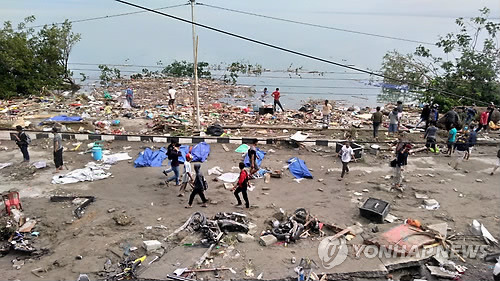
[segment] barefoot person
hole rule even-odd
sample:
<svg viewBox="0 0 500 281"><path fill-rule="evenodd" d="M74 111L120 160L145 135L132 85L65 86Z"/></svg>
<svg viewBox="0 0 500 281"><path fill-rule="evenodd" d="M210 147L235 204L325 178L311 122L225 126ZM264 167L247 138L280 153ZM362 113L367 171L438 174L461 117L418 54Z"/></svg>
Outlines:
<svg viewBox="0 0 500 281"><path fill-rule="evenodd" d="M193 181L191 165L192 156L188 153L185 157L186 159L183 164L184 168L184 171L182 181L179 192L179 197L185 196L184 195L185 191L188 184L192 185Z"/></svg>
<svg viewBox="0 0 500 281"><path fill-rule="evenodd" d="M52 131L54 135L53 144L53 149L54 161L56 170L55 173L59 171L63 170L63 152L62 139L61 134L58 133L58 130L55 126L52 130Z"/></svg>
<svg viewBox="0 0 500 281"><path fill-rule="evenodd" d="M241 206L242 202L239 196L239 193L242 193L243 198L245 202L245 207L249 209L250 206L247 193L248 181L248 174L246 170L245 169L245 164L242 162L240 162L239 165L240 170L240 174L237 182L233 188L232 189L237 200L237 205L235 206Z"/></svg>
<svg viewBox="0 0 500 281"><path fill-rule="evenodd" d="M352 160L356 161L354 153L352 147L350 146L350 142L346 142L344 146L343 145L338 154L341 158L342 166L342 170L341 177L337 180L341 181L346 173L347 173L348 175L349 171L348 165L352 158Z"/></svg>
<svg viewBox="0 0 500 281"><path fill-rule="evenodd" d="M208 187L206 183L205 179L201 171L201 164L196 163L194 166L195 173L196 173L194 181L194 185L193 190L190 195L188 204L185 208L191 208L195 195L199 195L202 201L202 207L207 207L207 200L204 194L204 192Z"/></svg>

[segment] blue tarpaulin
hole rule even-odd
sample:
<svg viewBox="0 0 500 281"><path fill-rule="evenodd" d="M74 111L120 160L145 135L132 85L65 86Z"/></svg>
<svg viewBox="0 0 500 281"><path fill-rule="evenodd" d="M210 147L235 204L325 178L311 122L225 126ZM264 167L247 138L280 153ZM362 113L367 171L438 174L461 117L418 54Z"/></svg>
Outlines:
<svg viewBox="0 0 500 281"><path fill-rule="evenodd" d="M178 157L180 163L184 163L186 159L186 154L190 153L189 152L189 146L187 145L181 145L179 151L180 149L181 154L182 155Z"/></svg>
<svg viewBox="0 0 500 281"><path fill-rule="evenodd" d="M143 152L142 151L134 162L134 167L159 167L163 164L162 163L167 157L166 153L166 149L162 147L158 150L153 151L150 148L146 148Z"/></svg>
<svg viewBox="0 0 500 281"><path fill-rule="evenodd" d="M57 116L56 116L49 118L43 121L80 121L83 119L79 116L73 116L59 115Z"/></svg>
<svg viewBox="0 0 500 281"><path fill-rule="evenodd" d="M201 142L192 148L191 153L192 157L192 162L205 162L208 157L210 153L210 145L204 142Z"/></svg>
<svg viewBox="0 0 500 281"><path fill-rule="evenodd" d="M260 167L263 160L265 156L266 152L263 151L258 148L256 148L257 153L257 157L256 161L258 166ZM246 167L250 167L250 160L247 153L245 156L244 161L244 163Z"/></svg>
<svg viewBox="0 0 500 281"><path fill-rule="evenodd" d="M289 164L289 169L292 174L298 179L303 178L307 178L312 179L313 177L306 165L305 162L297 157L294 157L290 159L286 162Z"/></svg>

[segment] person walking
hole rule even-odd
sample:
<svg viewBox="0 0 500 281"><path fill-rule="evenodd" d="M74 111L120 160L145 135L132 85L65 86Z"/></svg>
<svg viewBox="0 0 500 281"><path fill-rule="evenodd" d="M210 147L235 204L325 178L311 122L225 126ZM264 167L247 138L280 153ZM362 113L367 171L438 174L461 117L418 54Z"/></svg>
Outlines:
<svg viewBox="0 0 500 281"><path fill-rule="evenodd" d="M409 153L409 150L413 147L409 144L406 144L403 149L397 152L396 157L396 159L391 162L391 166L393 166L394 170L394 187L400 191L403 191L402 183L403 177L403 173L404 169L403 167L407 165L407 161Z"/></svg>
<svg viewBox="0 0 500 281"><path fill-rule="evenodd" d="M133 103L134 96L133 89L130 87L129 86L126 90L126 99L131 107L135 107L134 102Z"/></svg>
<svg viewBox="0 0 500 281"><path fill-rule="evenodd" d="M425 124L425 129L427 129L429 125L429 121L431 112L431 110L428 104L425 104L423 108L420 116L420 120L415 126L415 130L423 121Z"/></svg>
<svg viewBox="0 0 500 281"><path fill-rule="evenodd" d="M468 144L468 150L466 153L466 155L465 160L469 160L470 154L471 154L473 149L477 142L477 132L473 129L475 128L474 124L471 124L469 127L469 137L467 142Z"/></svg>
<svg viewBox="0 0 500 281"><path fill-rule="evenodd" d="M489 174L493 176L496 171L500 166L500 148L497 152L497 160L496 164L493 169L491 173Z"/></svg>
<svg viewBox="0 0 500 281"><path fill-rule="evenodd" d="M279 88L275 88L277 89L272 93L272 95L274 99L273 108L273 112L277 112L277 104L280 107L282 112L284 112L284 110L280 102L280 95Z"/></svg>
<svg viewBox="0 0 500 281"><path fill-rule="evenodd" d="M456 170L458 169L458 165L466 158L466 152L467 152L469 148L468 143L468 133L462 133L464 134L460 134L456 140L455 145L456 157L454 160L449 163L448 163L452 168Z"/></svg>
<svg viewBox="0 0 500 281"><path fill-rule="evenodd" d="M434 104L431 110L430 117L430 121L434 121L437 125L437 123L439 119L439 115L438 104Z"/></svg>
<svg viewBox="0 0 500 281"><path fill-rule="evenodd" d="M378 132L379 128L382 123L383 119L383 113L379 110L381 110L380 106L377 106L376 108L376 112L372 114L371 121L372 119L373 125L373 137L374 137L377 142L378 140Z"/></svg>
<svg viewBox="0 0 500 281"><path fill-rule="evenodd" d="M480 119L478 127L476 130L476 132L480 132L482 128L486 130L488 126L488 122L489 116L490 114L488 110L486 110L482 112L480 116Z"/></svg>
<svg viewBox="0 0 500 281"><path fill-rule="evenodd" d="M242 162L240 162L239 165L240 170L240 174L237 182L232 189L232 191L237 200L237 202L236 206L241 206L242 202L239 196L239 193L242 193L243 200L245 201L245 207L248 209L250 206L247 192L248 184L248 180L249 178L248 173L245 169L245 164Z"/></svg>
<svg viewBox="0 0 500 281"><path fill-rule="evenodd" d="M180 185L179 184L179 156L181 156L180 148L180 144L178 143L174 143L176 144L172 147L174 148L169 151L167 147L167 155L168 159L172 162L170 162L171 167L170 168L163 171L164 174L168 177L168 172L173 172L174 174L166 180L166 184L168 187L169 182L175 180L176 182L176 186Z"/></svg>
<svg viewBox="0 0 500 281"><path fill-rule="evenodd" d="M249 158L250 164L250 172L249 177L252 178L254 177L255 173L257 173L259 170L260 169L257 162L258 157L257 152L257 147L258 139L253 139L250 147L247 152L247 154Z"/></svg>
<svg viewBox="0 0 500 281"><path fill-rule="evenodd" d="M53 126L52 131L54 135L53 144L53 152L55 167L56 169L54 173L56 173L59 171L63 170L63 152L62 139L61 134L58 133L58 128L54 127Z"/></svg>
<svg viewBox="0 0 500 281"><path fill-rule="evenodd" d="M337 180L341 181L344 177L344 175L349 173L349 169L348 165L351 160L356 161L355 156L355 155L351 146L350 147L350 142L346 142L345 144L340 150L338 154L341 157L342 167L341 177Z"/></svg>
<svg viewBox="0 0 500 281"><path fill-rule="evenodd" d="M186 158L183 164L184 167L184 171L181 185L179 191L178 197L183 197L187 186L189 184L193 185L194 180L193 179L191 167L191 162L192 158L191 154L187 153L185 157Z"/></svg>
<svg viewBox="0 0 500 281"><path fill-rule="evenodd" d="M447 130L449 130L453 127L452 126L456 128L456 127L460 122L460 118L458 114L455 110L455 108L451 108L445 115L444 117L445 119L445 125Z"/></svg>
<svg viewBox="0 0 500 281"><path fill-rule="evenodd" d="M168 107L173 113L175 110L175 102L176 90L171 86L169 86L168 93L169 100L168 103Z"/></svg>
<svg viewBox="0 0 500 281"><path fill-rule="evenodd" d="M15 141L22 153L23 157L23 162L29 162L30 158L28 150L28 147L31 141L30 137L25 133L22 126L19 125L15 127L18 133L14 135L16 139Z"/></svg>
<svg viewBox="0 0 500 281"><path fill-rule="evenodd" d="M195 196L198 194L202 201L202 207L207 207L207 203L208 201L205 196L204 191L207 190L208 186L204 177L201 171L201 164L197 163L194 166L195 173L194 186L189 198L188 204L185 208L191 208Z"/></svg>
<svg viewBox="0 0 500 281"><path fill-rule="evenodd" d="M326 99L322 108L322 114L323 128L328 129L330 123L330 119L332 110L332 105L328 103L330 102L327 100Z"/></svg>
<svg viewBox="0 0 500 281"><path fill-rule="evenodd" d="M397 131L398 133L398 122L399 124L398 113L397 108L394 108L389 114L389 129L388 127L389 134L390 134L394 135Z"/></svg>
<svg viewBox="0 0 500 281"><path fill-rule="evenodd" d="M469 125L472 121L476 115L477 113L476 108L475 110L475 105L474 103L471 107L467 108L466 113L465 125Z"/></svg>
<svg viewBox="0 0 500 281"><path fill-rule="evenodd" d="M424 139L426 139L426 147L428 148L427 152L427 154L429 150L434 153L439 153L439 149L436 145L436 140L438 128L435 126L435 122L433 121L432 121L426 131L424 135Z"/></svg>
<svg viewBox="0 0 500 281"><path fill-rule="evenodd" d="M456 139L457 134L457 130L453 124L450 124L451 127L448 134L447 145L447 149L448 149L445 154L447 154L448 157L451 157L451 155L454 150L454 146Z"/></svg>

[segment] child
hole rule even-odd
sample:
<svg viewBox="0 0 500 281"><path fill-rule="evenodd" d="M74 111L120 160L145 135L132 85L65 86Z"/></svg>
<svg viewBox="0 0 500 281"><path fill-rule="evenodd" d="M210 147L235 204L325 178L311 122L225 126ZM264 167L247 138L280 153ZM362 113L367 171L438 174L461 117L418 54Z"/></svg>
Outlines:
<svg viewBox="0 0 500 281"><path fill-rule="evenodd" d="M105 115L109 117L110 114L111 116L112 112L112 108L109 104L109 102L105 102L106 107L105 105L104 110Z"/></svg>
<svg viewBox="0 0 500 281"><path fill-rule="evenodd" d="M204 177L201 171L201 164L196 163L194 166L195 171L196 175L194 181L194 185L193 190L191 193L188 204L185 208L191 208L194 198L197 194L199 195L203 203L201 206L203 207L207 207L207 201L208 201L205 197L204 192L207 188L206 182Z"/></svg>
<svg viewBox="0 0 500 281"><path fill-rule="evenodd" d="M181 185L180 188L178 197L180 197L184 196L185 190L188 183L192 186L193 180L193 178L191 174L191 165L190 160L191 162L192 158L190 154L186 154L186 159L184 162L184 172Z"/></svg>

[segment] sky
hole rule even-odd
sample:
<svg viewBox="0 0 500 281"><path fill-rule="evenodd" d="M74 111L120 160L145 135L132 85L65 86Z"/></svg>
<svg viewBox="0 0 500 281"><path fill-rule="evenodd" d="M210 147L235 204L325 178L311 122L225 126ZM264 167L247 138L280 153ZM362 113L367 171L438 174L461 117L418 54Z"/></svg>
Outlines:
<svg viewBox="0 0 500 281"><path fill-rule="evenodd" d="M440 35L456 31L455 18L477 16L481 7L491 8L491 17L498 20L500 16L500 0L442 0L438 1L422 0L364 0L340 1L322 0L312 1L258 0L246 1L201 0L196 2L271 16L339 28L427 42L436 42ZM82 34L82 39L74 48L69 61L75 63L155 65L158 60L168 64L174 60L193 60L191 25L151 13L143 13L73 24L74 31ZM325 59L366 69L378 70L384 54L391 49L404 53L413 52L419 43L408 42L325 29L230 12L196 4L195 15L197 22L279 46ZM215 64L244 60L251 63L257 63L268 69L287 69L290 65L311 70L343 72L348 70L258 45L201 28L196 28L199 39L198 60ZM0 20L18 23L26 16L35 15L37 19L34 25L49 24L67 19L74 20L137 11L137 9L111 0L1 0ZM184 0L130 0L131 2L151 8L188 3ZM189 5L161 11L190 20L191 12ZM426 46L432 50L437 51L434 46Z"/></svg>

